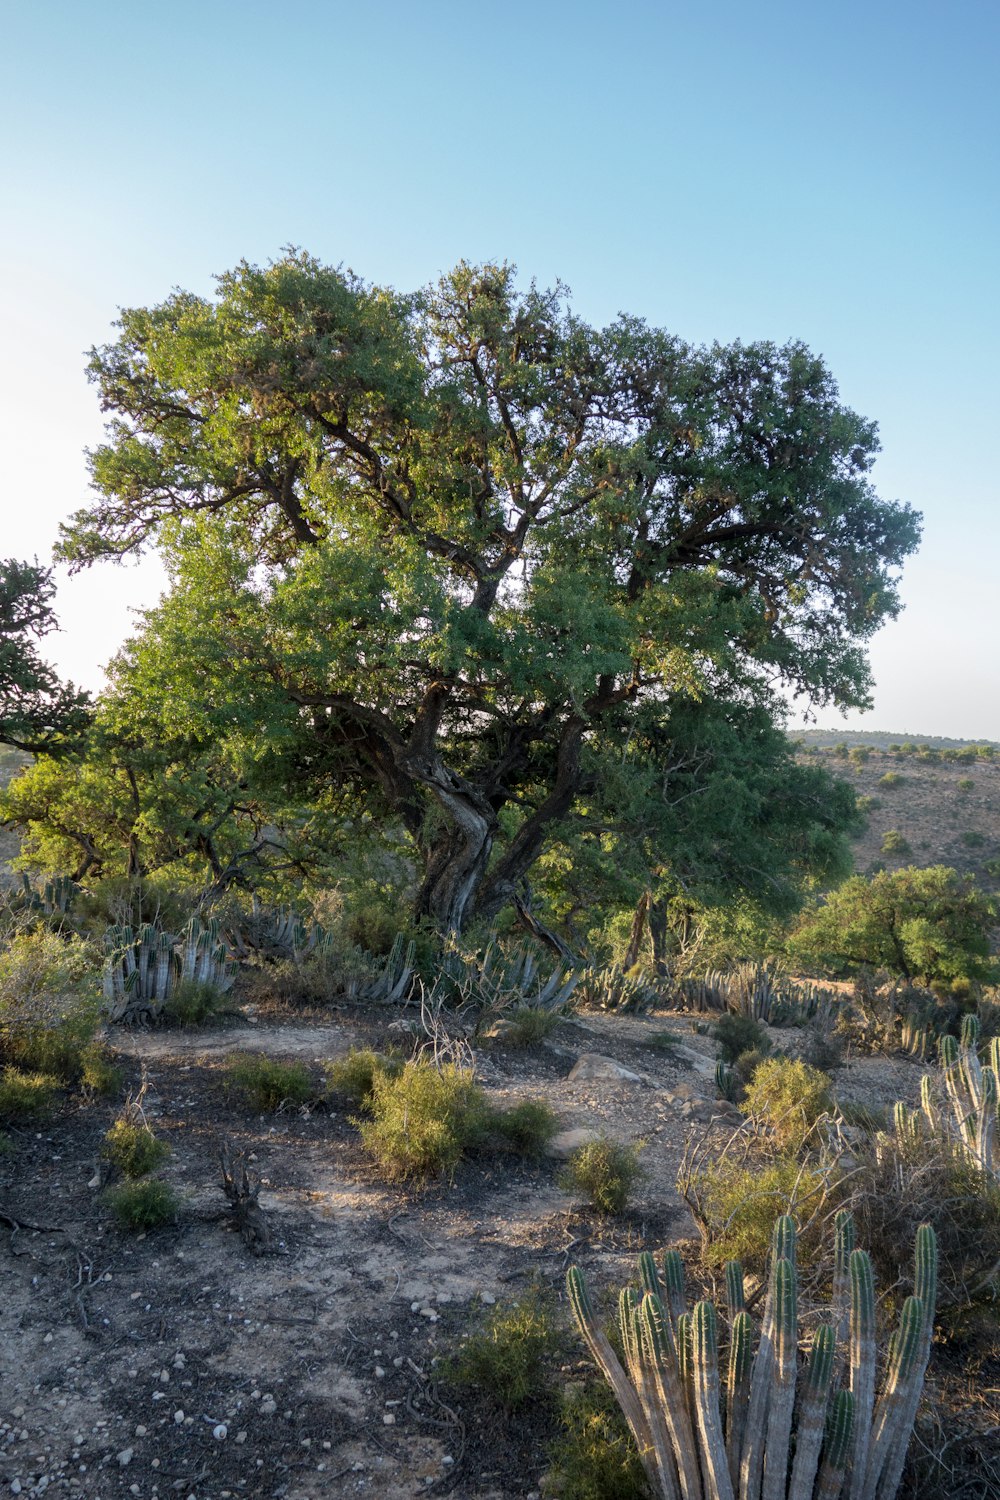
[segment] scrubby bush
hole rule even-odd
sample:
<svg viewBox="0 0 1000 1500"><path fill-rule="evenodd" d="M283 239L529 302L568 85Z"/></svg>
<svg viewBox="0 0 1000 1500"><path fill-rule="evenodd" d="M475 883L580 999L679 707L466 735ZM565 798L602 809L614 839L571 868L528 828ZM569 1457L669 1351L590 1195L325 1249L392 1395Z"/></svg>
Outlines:
<svg viewBox="0 0 1000 1500"><path fill-rule="evenodd" d="M547 1038L559 1024L560 1018L558 1014L535 1005L524 1004L516 1007L502 1020L496 1037L505 1046L517 1049L525 1049L539 1044Z"/></svg>
<svg viewBox="0 0 1000 1500"><path fill-rule="evenodd" d="M41 1073L27 1073L11 1066L5 1066L0 1077L0 1119L10 1123L42 1120L52 1113L59 1087L59 1080L52 1075Z"/></svg>
<svg viewBox="0 0 1000 1500"><path fill-rule="evenodd" d="M308 1068L303 1063L282 1061L264 1054L238 1053L228 1059L226 1086L244 1100L249 1107L262 1113L276 1110L285 1105L295 1107L306 1103L315 1093Z"/></svg>
<svg viewBox="0 0 1000 1500"><path fill-rule="evenodd" d="M524 1100L508 1109L494 1111L491 1116L491 1127L502 1143L519 1155L536 1158L543 1155L550 1141L558 1129L558 1119L551 1107L542 1100Z"/></svg>
<svg viewBox="0 0 1000 1500"><path fill-rule="evenodd" d="M644 1045L652 1051L661 1054L669 1060L675 1053L680 1041L672 1032L662 1030L649 1033L642 1040Z"/></svg>
<svg viewBox="0 0 1000 1500"><path fill-rule="evenodd" d="M893 855L903 857L911 853L911 846L905 837L899 830L891 829L884 833L881 844L881 853L885 855Z"/></svg>
<svg viewBox="0 0 1000 1500"><path fill-rule="evenodd" d="M813 1136L818 1120L833 1108L833 1099L828 1078L817 1069L800 1060L783 1057L772 1057L763 1061L755 1070L745 1090L745 1108L750 1115L767 1129L779 1149L798 1150Z"/></svg>
<svg viewBox="0 0 1000 1500"><path fill-rule="evenodd" d="M105 1135L101 1155L128 1179L139 1179L151 1172L169 1155L169 1146L157 1137L140 1115L127 1110L115 1121Z"/></svg>
<svg viewBox="0 0 1000 1500"><path fill-rule="evenodd" d="M371 1073L371 1092L361 1104L369 1118L357 1120L364 1145L386 1180L396 1182L451 1175L464 1155L486 1147L510 1149L527 1156L540 1156L557 1127L557 1119L545 1103L525 1100L508 1111L495 1109L469 1070L452 1064L439 1065L419 1057L390 1072L377 1066Z"/></svg>
<svg viewBox="0 0 1000 1500"><path fill-rule="evenodd" d="M967 830L962 832L961 837L961 841L966 847L973 848L979 848L984 847L987 841L984 834L975 830Z"/></svg>
<svg viewBox="0 0 1000 1500"><path fill-rule="evenodd" d="M561 1184L566 1190L584 1194L593 1207L603 1214L616 1215L623 1213L634 1187L646 1175L640 1163L638 1147L617 1142L607 1136L585 1144L573 1154L561 1177Z"/></svg>
<svg viewBox="0 0 1000 1500"><path fill-rule="evenodd" d="M905 783L906 777L900 772L894 770L886 773L879 779L878 785L887 789L891 789L899 786Z"/></svg>
<svg viewBox="0 0 1000 1500"><path fill-rule="evenodd" d="M79 1082L87 1094L108 1097L118 1092L122 1086L124 1075L124 1069L114 1061L114 1056L107 1047L98 1042L93 1042L83 1050L81 1057L82 1069Z"/></svg>
<svg viewBox="0 0 1000 1500"><path fill-rule="evenodd" d="M489 1314L482 1328L467 1335L456 1354L437 1368L439 1378L456 1387L477 1387L486 1392L509 1413L545 1397L548 1385L548 1364L559 1355L564 1341L554 1322L551 1294L535 1286L516 1302L494 1308Z"/></svg>
<svg viewBox="0 0 1000 1500"><path fill-rule="evenodd" d="M172 988L163 1006L161 1014L164 1019L182 1026L192 1026L203 1025L217 1016L227 1003L228 997L213 984L192 979L179 979Z"/></svg>
<svg viewBox="0 0 1000 1500"><path fill-rule="evenodd" d="M78 937L66 938L45 927L17 934L0 954L0 1057L26 1069L50 1073L67 1082L75 1081L83 1070L83 1055L100 1024L99 989L93 953Z"/></svg>
<svg viewBox="0 0 1000 1500"><path fill-rule="evenodd" d="M551 1467L544 1493L563 1497L567 1500L647 1500L649 1491L636 1444L618 1405L606 1383L590 1381L583 1387L567 1391L561 1404L560 1417L564 1434L550 1448Z"/></svg>
<svg viewBox="0 0 1000 1500"><path fill-rule="evenodd" d="M399 1057L390 1053L382 1053L369 1049L352 1048L345 1056L328 1062L324 1067L330 1092L341 1095L354 1106L362 1106L373 1094L376 1075L395 1077L402 1071L403 1063Z"/></svg>
<svg viewBox="0 0 1000 1500"><path fill-rule="evenodd" d="M727 1012L721 1016L712 1029L713 1038L718 1042L722 1059L732 1064L743 1054L753 1051L766 1055L770 1051L771 1045L766 1028L751 1016Z"/></svg>
<svg viewBox="0 0 1000 1500"><path fill-rule="evenodd" d="M807 1225L817 1205L821 1203L829 1188L829 1174L823 1169L806 1167L790 1152L771 1158L752 1156L742 1161L726 1156L706 1163L680 1181L678 1185L695 1218L702 1236L702 1257L707 1266L720 1269L727 1260L736 1259L759 1275L766 1268L776 1214L787 1212L795 1214L802 1226ZM814 1240L808 1233L800 1238L800 1256L806 1264Z"/></svg>
<svg viewBox="0 0 1000 1500"><path fill-rule="evenodd" d="M176 1220L180 1202L170 1185L157 1178L145 1178L140 1180L128 1180L106 1192L105 1200L120 1227L130 1230L145 1231Z"/></svg>

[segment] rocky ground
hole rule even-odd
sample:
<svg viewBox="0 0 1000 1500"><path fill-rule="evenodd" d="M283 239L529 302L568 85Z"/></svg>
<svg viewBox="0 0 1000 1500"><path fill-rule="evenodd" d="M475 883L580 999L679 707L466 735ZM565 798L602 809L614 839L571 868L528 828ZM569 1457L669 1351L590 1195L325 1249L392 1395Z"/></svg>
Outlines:
<svg viewBox="0 0 1000 1500"><path fill-rule="evenodd" d="M165 1174L184 1196L178 1223L137 1237L114 1228L99 1195L99 1146L119 1103L69 1100L45 1130L13 1132L13 1150L0 1160L3 1290L0 1300L0 1475L8 1492L151 1500L378 1495L383 1500L445 1492L493 1500L537 1494L552 1422L537 1412L508 1423L486 1401L459 1401L436 1383L434 1360L450 1351L487 1306L517 1297L536 1277L559 1293L568 1263L581 1264L595 1289L619 1286L632 1274L637 1250L686 1239L694 1230L674 1183L686 1140L709 1131L722 1145L738 1117L714 1096L714 1044L684 1016L586 1016L562 1023L552 1040L528 1053L488 1049L479 1058L479 1077L495 1103L545 1097L568 1132L600 1131L643 1146L647 1178L631 1213L606 1221L560 1187L558 1159L531 1166L510 1157L470 1160L448 1181L419 1192L387 1186L374 1178L347 1112L319 1108L260 1117L234 1104L222 1085L225 1060L235 1050L265 1051L318 1065L355 1045L383 1044L390 1017L346 1010L311 1017L261 1014L250 1009L213 1030L120 1032L113 1038L133 1085L147 1072L147 1118L173 1150ZM223 1142L247 1154L274 1237L274 1254L254 1258L233 1228L217 1162ZM921 1069L899 1061L881 1093L914 1098ZM880 1068L863 1059L843 1071L849 1091L868 1097ZM574 1340L569 1371L586 1363Z"/></svg>

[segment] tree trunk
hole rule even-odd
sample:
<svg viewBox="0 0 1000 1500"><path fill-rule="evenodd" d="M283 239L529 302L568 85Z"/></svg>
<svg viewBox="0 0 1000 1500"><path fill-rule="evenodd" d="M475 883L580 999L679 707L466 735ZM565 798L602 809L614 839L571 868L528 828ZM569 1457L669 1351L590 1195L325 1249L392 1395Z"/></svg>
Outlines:
<svg viewBox="0 0 1000 1500"><path fill-rule="evenodd" d="M640 898L634 916L628 946L623 961L623 967L627 970L631 969L638 961L647 920L650 916L651 895L648 889Z"/></svg>
<svg viewBox="0 0 1000 1500"><path fill-rule="evenodd" d="M666 903L661 900L652 899L649 904L648 919L654 967L657 976L661 978L666 976L669 965L668 932Z"/></svg>
<svg viewBox="0 0 1000 1500"><path fill-rule="evenodd" d="M445 828L426 846L425 872L416 903L416 916L430 918L442 933L460 933L473 906L489 861L497 825L496 816L489 804L472 785L446 768L438 757L424 761L408 760L407 767L411 775L431 792L446 820Z"/></svg>

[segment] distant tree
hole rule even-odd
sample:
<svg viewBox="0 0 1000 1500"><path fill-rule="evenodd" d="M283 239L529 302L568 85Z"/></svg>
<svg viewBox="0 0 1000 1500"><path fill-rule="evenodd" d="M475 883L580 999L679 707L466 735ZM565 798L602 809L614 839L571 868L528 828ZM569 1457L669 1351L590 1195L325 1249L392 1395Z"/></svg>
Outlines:
<svg viewBox="0 0 1000 1500"><path fill-rule="evenodd" d="M92 455L96 500L66 527L61 552L75 567L160 544L174 583L116 669L114 691L124 706L161 705L163 719L255 777L255 756L306 800L337 788L376 825L405 836L417 872L414 910L448 931L523 898L528 872L650 710L681 696L706 700L736 681L746 702L772 705L776 680L819 704L867 701L866 640L897 608L896 569L918 540L917 518L907 507L879 500L868 478L878 445L874 426L843 406L824 363L799 344L692 348L631 316L594 330L568 311L562 289L518 291L511 267L461 265L435 288L406 297L294 254L264 269L244 264L221 279L215 302L178 292L159 307L124 311L118 342L94 352L90 368L110 420L107 442Z"/></svg>
<svg viewBox="0 0 1000 1500"><path fill-rule="evenodd" d="M54 593L51 571L36 564L0 559L0 742L36 753L51 752L78 738L89 722L89 697L71 684L62 684L53 668L45 663L39 655L37 641L57 626L51 604Z"/></svg>
<svg viewBox="0 0 1000 1500"><path fill-rule="evenodd" d="M990 936L998 920L997 903L951 867L936 866L879 872L870 879L855 875L806 914L789 941L789 951L797 961L834 974L849 973L863 967L886 970L903 978L930 984L962 979L987 980L994 978L996 966L990 957Z"/></svg>

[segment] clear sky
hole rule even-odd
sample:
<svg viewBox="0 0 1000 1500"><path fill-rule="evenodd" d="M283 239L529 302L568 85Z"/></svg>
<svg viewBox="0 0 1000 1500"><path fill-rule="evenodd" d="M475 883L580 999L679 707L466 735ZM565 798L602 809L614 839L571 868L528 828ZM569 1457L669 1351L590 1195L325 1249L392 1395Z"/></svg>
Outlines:
<svg viewBox="0 0 1000 1500"><path fill-rule="evenodd" d="M626 309L694 341L800 338L826 357L849 404L880 423L883 449L874 477L884 496L908 500L925 514L924 547L904 573L905 613L875 639L876 711L851 725L1000 740L1000 516L998 481L1000 10L994 0L841 0L837 5L785 1L513 0L489 7L472 0L292 0L286 5L234 0L0 0L2 163L0 443L4 471L0 555L48 558L59 520L86 500L85 446L99 437L101 418L83 372L85 349L110 338L117 306L158 302L175 286L210 294L213 276L243 258L263 262L289 243L401 289L422 285L459 260L513 259L526 278L569 283L577 312L597 324ZM154 601L161 578L156 565L99 568L59 587L62 633L48 648L65 673L91 686L129 627L128 607Z"/></svg>

